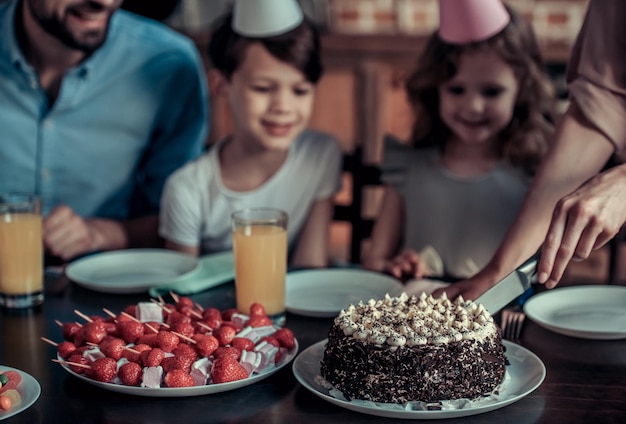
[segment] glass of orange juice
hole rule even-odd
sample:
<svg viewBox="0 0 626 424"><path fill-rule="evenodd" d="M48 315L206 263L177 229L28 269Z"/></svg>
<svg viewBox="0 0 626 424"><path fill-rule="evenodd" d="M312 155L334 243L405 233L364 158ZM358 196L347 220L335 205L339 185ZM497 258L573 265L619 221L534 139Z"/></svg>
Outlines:
<svg viewBox="0 0 626 424"><path fill-rule="evenodd" d="M287 230L288 216L286 212L277 209L267 208L252 208L233 212L232 217L233 241L233 249L235 265L235 281L237 308L240 313L249 314L251 304L258 303L262 305L275 325L283 326L285 322L285 284L287 264L287 251L288 247Z"/></svg>
<svg viewBox="0 0 626 424"><path fill-rule="evenodd" d="M5 193L0 195L0 306L7 308L27 308L41 304L44 300L43 287L43 255L42 222L40 200L37 195L24 193Z"/></svg>

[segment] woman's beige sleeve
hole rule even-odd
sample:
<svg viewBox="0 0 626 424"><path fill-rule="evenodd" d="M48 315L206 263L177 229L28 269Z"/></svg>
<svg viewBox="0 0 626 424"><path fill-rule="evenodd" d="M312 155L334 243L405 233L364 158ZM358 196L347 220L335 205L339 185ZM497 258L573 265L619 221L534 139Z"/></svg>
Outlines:
<svg viewBox="0 0 626 424"><path fill-rule="evenodd" d="M575 101L586 118L613 143L616 149L625 148L626 142L626 0L597 0L590 2L586 17L571 55L568 71L568 79L571 98Z"/></svg>

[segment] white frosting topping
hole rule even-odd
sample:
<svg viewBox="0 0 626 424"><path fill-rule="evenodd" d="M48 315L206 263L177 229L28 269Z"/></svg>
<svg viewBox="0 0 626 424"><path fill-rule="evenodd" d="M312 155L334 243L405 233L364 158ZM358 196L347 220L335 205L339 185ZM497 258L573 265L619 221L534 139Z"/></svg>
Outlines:
<svg viewBox="0 0 626 424"><path fill-rule="evenodd" d="M387 294L384 299L378 300L371 299L366 303L361 302L357 305L351 305L335 318L335 324L340 327L345 335L379 346L386 344L392 348L418 346L429 344L437 345L466 340L476 340L481 341L497 333L497 327L492 317L484 307L470 300L466 301L460 296L452 303L444 293L439 299L423 293L418 297L403 293L398 297L391 297Z"/></svg>

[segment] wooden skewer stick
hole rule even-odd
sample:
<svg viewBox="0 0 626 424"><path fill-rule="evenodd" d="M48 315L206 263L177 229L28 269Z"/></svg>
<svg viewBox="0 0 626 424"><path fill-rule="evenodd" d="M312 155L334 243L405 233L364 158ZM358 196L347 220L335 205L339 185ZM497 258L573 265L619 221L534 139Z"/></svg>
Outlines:
<svg viewBox="0 0 626 424"><path fill-rule="evenodd" d="M84 364L68 361L63 361L56 359L50 359L54 362L70 366L74 366L87 369L92 369L92 367L90 365Z"/></svg>
<svg viewBox="0 0 626 424"><path fill-rule="evenodd" d="M47 338L43 337L41 337L41 341L42 340L47 343L48 343L53 346L58 347L58 343L51 340Z"/></svg>
<svg viewBox="0 0 626 424"><path fill-rule="evenodd" d="M89 317L78 310L76 309L75 308L74 313L75 313L85 320L91 323L93 320Z"/></svg>
<svg viewBox="0 0 626 424"><path fill-rule="evenodd" d="M140 320L126 312L125 313L124 311L120 314L136 322L141 322Z"/></svg>
<svg viewBox="0 0 626 424"><path fill-rule="evenodd" d="M185 340L196 345L197 341L182 334L183 333L177 333L179 332L172 331L172 333L184 340Z"/></svg>
<svg viewBox="0 0 626 424"><path fill-rule="evenodd" d="M195 324L199 326L212 332L214 330L211 327L201 322L195 322Z"/></svg>
<svg viewBox="0 0 626 424"><path fill-rule="evenodd" d="M165 311L169 313L171 313L171 310L165 306L163 302L162 301L160 302L154 299L151 299L152 302L158 305Z"/></svg>
<svg viewBox="0 0 626 424"><path fill-rule="evenodd" d="M171 291L169 291L170 296L172 297L175 302L179 302L180 297L175 292Z"/></svg>
<svg viewBox="0 0 626 424"><path fill-rule="evenodd" d="M103 311L108 315L113 318L116 318L117 316L117 315L108 309L106 308L102 308Z"/></svg>
<svg viewBox="0 0 626 424"><path fill-rule="evenodd" d="M55 320L55 322L58 326L62 327L64 325L61 321L57 320ZM80 326L82 326L82 324L77 322L74 323Z"/></svg>
<svg viewBox="0 0 626 424"><path fill-rule="evenodd" d="M140 352L136 350L131 348L132 347L125 346L124 349L129 351L135 354L140 354Z"/></svg>
<svg viewBox="0 0 626 424"><path fill-rule="evenodd" d="M160 331L158 330L150 325L151 324L145 323L144 324L145 328L146 327L155 333L157 333Z"/></svg>
<svg viewBox="0 0 626 424"><path fill-rule="evenodd" d="M199 309L200 312L203 312L204 310L203 306L196 302L194 302L195 307Z"/></svg>

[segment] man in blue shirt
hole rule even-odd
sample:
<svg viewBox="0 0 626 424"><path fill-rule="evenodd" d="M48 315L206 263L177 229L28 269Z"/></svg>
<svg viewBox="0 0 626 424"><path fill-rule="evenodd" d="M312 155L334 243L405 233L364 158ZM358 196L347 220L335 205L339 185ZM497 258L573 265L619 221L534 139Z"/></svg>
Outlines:
<svg viewBox="0 0 626 424"><path fill-rule="evenodd" d="M0 192L35 192L41 196L44 219L44 242L47 253L66 260L93 251L158 245L157 220L162 186L172 172L200 154L208 132L208 95L202 63L194 44L190 40L161 24L118 9L123 0L13 0L0 4Z"/></svg>

